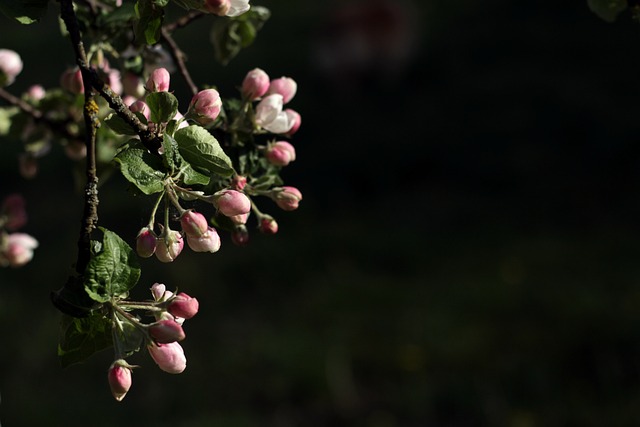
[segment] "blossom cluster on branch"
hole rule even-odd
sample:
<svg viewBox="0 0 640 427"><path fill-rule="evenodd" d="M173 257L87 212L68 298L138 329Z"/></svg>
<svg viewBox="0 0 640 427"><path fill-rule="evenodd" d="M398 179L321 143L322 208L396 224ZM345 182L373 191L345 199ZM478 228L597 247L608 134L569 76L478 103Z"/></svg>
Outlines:
<svg viewBox="0 0 640 427"><path fill-rule="evenodd" d="M216 253L222 246L225 231L236 245L248 244L250 221L262 234L277 234L279 227L273 215L263 212L262 199L286 212L297 209L303 196L298 188L285 184L279 173L297 158L291 139L301 126L301 114L288 107L298 90L296 81L289 77L273 78L257 67L238 80L239 94L220 94L213 82L196 85L187 67L186 56L172 37L173 32L209 15L213 21L212 36L216 58L223 66L251 43L270 14L266 8L249 4L249 0L171 0L187 12L171 24L164 21L169 0L105 0L100 2L59 0L60 15L75 55L75 65L60 70L59 87L45 88L36 84L19 96L5 89L15 81L25 65L17 52L0 48L0 97L7 105L0 108L0 137L21 142L24 148L19 160L19 171L25 179L37 178L39 163L58 143L70 159L85 166L84 204L75 271L61 288L51 294L53 304L64 313L58 352L63 367L79 362L100 350L112 347L115 355L107 377L113 396L120 402L131 388L133 368L126 359L145 348L162 371L180 374L186 367L186 357L179 342L185 338L183 322L198 313L199 302L183 292L174 294L157 282L151 289L153 300L133 301L129 295L142 276L137 257L155 257L162 263L174 262L186 244L194 252ZM98 180L102 184L115 169L131 184L128 190L148 198L149 218L137 235L125 239L98 223ZM21 266L31 260L38 241L24 233L11 233L26 224L24 201L20 195L9 195L0 208L0 265ZM36 22L46 6L46 0L25 9L18 3L0 2L0 11L24 24ZM171 90L171 80L182 77L192 93L190 101L182 102Z"/></svg>

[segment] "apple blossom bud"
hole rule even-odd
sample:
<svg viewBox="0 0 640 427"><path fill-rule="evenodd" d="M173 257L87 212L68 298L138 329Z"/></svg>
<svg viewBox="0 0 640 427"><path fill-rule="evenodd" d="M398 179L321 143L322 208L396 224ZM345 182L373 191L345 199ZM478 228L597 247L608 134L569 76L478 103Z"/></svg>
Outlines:
<svg viewBox="0 0 640 427"><path fill-rule="evenodd" d="M297 188L288 186L283 186L285 187L276 188L271 192L271 197L276 203L280 208L286 211L291 211L297 209L299 203L302 199L302 194Z"/></svg>
<svg viewBox="0 0 640 427"><path fill-rule="evenodd" d="M269 145L265 152L265 156L268 161L272 164L278 166L284 166L288 165L292 161L294 161L296 157L295 148L289 143L285 141L279 141Z"/></svg>
<svg viewBox="0 0 640 427"><path fill-rule="evenodd" d="M231 238L233 243L238 246L246 246L249 241L249 233L245 225L241 225L236 227L236 228L231 234Z"/></svg>
<svg viewBox="0 0 640 427"><path fill-rule="evenodd" d="M266 215L261 218L259 226L260 231L265 234L276 234L278 230L278 224L273 217Z"/></svg>
<svg viewBox="0 0 640 427"><path fill-rule="evenodd" d="M38 247L38 241L30 235L23 233L13 233L6 236L5 243L1 255L7 264L13 267L19 267L29 262L33 257L33 250Z"/></svg>
<svg viewBox="0 0 640 427"><path fill-rule="evenodd" d="M243 97L249 100L255 100L263 96L267 91L269 87L269 77L266 72L259 68L255 68L247 73L243 81L241 90Z"/></svg>
<svg viewBox="0 0 640 427"><path fill-rule="evenodd" d="M112 69L108 71L106 76L106 80L112 91L121 96L123 92L123 86L122 84L120 71L116 69Z"/></svg>
<svg viewBox="0 0 640 427"><path fill-rule="evenodd" d="M206 218L200 213L190 210L186 210L180 218L182 229L187 236L199 237L203 235L207 231L208 227L208 222Z"/></svg>
<svg viewBox="0 0 640 427"><path fill-rule="evenodd" d="M134 113L141 113L148 121L150 117L150 110L148 106L145 102L139 100L135 100L129 107L130 110Z"/></svg>
<svg viewBox="0 0 640 427"><path fill-rule="evenodd" d="M213 123L218 116L223 105L218 92L214 89L206 89L197 93L191 100L187 114L187 118L189 118L204 126Z"/></svg>
<svg viewBox="0 0 640 427"><path fill-rule="evenodd" d="M167 311L173 315L180 318L189 319L196 315L199 309L199 303L197 299L189 296L185 293L178 293L174 299L172 299L167 308Z"/></svg>
<svg viewBox="0 0 640 427"><path fill-rule="evenodd" d="M117 401L122 401L132 385L132 372L127 363L122 359L114 361L110 367L108 374L108 380L112 394Z"/></svg>
<svg viewBox="0 0 640 427"><path fill-rule="evenodd" d="M290 123L291 123L291 127L289 131L285 133L285 135L290 137L291 136L297 132L300 127L301 123L301 117L299 113L294 110L290 109L285 109L284 111L288 118Z"/></svg>
<svg viewBox="0 0 640 427"><path fill-rule="evenodd" d="M251 201L246 195L238 191L229 189L225 189L214 194L211 198L215 207L224 215L228 217L244 214L249 212L251 208Z"/></svg>
<svg viewBox="0 0 640 427"><path fill-rule="evenodd" d="M284 104L288 103L295 95L297 90L297 83L292 79L288 77L280 77L282 78L275 79L270 82L269 88L267 92L268 95L274 94L278 94L282 95Z"/></svg>
<svg viewBox="0 0 640 427"><path fill-rule="evenodd" d="M174 320L162 320L151 324L148 328L149 334L158 344L163 344L180 341L185 338L185 334L181 325Z"/></svg>
<svg viewBox="0 0 640 427"><path fill-rule="evenodd" d="M39 85L35 84L37 85L33 85L27 90L26 94L29 99L35 102L42 100L45 96L46 92L43 86Z"/></svg>
<svg viewBox="0 0 640 427"><path fill-rule="evenodd" d="M181 346L178 342L148 346L149 353L160 369L168 373L174 374L178 374L184 371L186 367L186 359L183 348Z"/></svg>
<svg viewBox="0 0 640 427"><path fill-rule="evenodd" d="M204 7L207 12L220 16L225 16L230 8L230 0L205 0Z"/></svg>
<svg viewBox="0 0 640 427"><path fill-rule="evenodd" d="M166 68L156 68L151 74L146 83L146 87L149 92L164 92L168 91L170 82L170 75Z"/></svg>
<svg viewBox="0 0 640 427"><path fill-rule="evenodd" d="M157 245L155 255L160 261L166 263L174 261L181 252L184 246L184 242L181 234L177 231L166 229L162 236L157 241Z"/></svg>
<svg viewBox="0 0 640 427"><path fill-rule="evenodd" d="M27 215L25 207L25 201L22 195L18 194L11 194L4 199L0 211L0 223L4 222L4 226L7 230L12 231L23 227L27 222Z"/></svg>
<svg viewBox="0 0 640 427"><path fill-rule="evenodd" d="M158 244L157 237L151 228L147 227L143 227L139 232L136 239L136 251L138 255L144 258L151 257L155 252Z"/></svg>
<svg viewBox="0 0 640 427"><path fill-rule="evenodd" d="M14 51L6 49L0 49L0 87L7 86L14 82L15 78L23 70L23 64L20 55Z"/></svg>
<svg viewBox="0 0 640 427"><path fill-rule="evenodd" d="M242 191L246 185L248 179L244 176L239 175L235 175L232 179L231 183L231 187L235 190L240 191Z"/></svg>
<svg viewBox="0 0 640 427"><path fill-rule="evenodd" d="M229 218L233 223L237 225L241 225L246 224L246 223L248 219L249 213L245 213L245 214L230 216Z"/></svg>
<svg viewBox="0 0 640 427"><path fill-rule="evenodd" d="M164 284L158 283L154 283L154 285L152 285L150 289L155 301L162 301L166 300L166 293L169 291L166 291L166 287Z"/></svg>
<svg viewBox="0 0 640 427"><path fill-rule="evenodd" d="M219 236L216 230L212 227L208 227L207 231L199 237L187 235L187 244L193 251L198 252L206 252L215 253L220 249L221 245L221 241Z"/></svg>
<svg viewBox="0 0 640 427"><path fill-rule="evenodd" d="M77 67L72 69L68 69L61 75L60 82L60 86L64 89L74 94L79 94L84 93L84 87L82 75L81 71Z"/></svg>

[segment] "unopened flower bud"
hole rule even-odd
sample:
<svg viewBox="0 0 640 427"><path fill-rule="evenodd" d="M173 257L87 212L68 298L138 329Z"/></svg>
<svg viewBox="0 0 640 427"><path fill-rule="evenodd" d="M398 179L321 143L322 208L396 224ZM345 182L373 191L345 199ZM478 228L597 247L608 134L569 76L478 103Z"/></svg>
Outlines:
<svg viewBox="0 0 640 427"><path fill-rule="evenodd" d="M7 86L14 82L15 78L23 70L23 64L19 54L14 51L6 49L0 49L0 87Z"/></svg>
<svg viewBox="0 0 640 427"><path fill-rule="evenodd" d="M219 236L216 230L212 227L208 227L207 231L199 237L187 235L187 241L188 245L193 251L198 252L206 252L215 253L220 249L221 245L221 241Z"/></svg>
<svg viewBox="0 0 640 427"><path fill-rule="evenodd" d="M295 95L297 91L297 83L292 79L288 77L280 77L282 78L275 79L270 82L269 88L267 92L268 95L274 94L278 94L282 95L284 104L288 103Z"/></svg>
<svg viewBox="0 0 640 427"><path fill-rule="evenodd" d="M155 301L162 301L166 300L166 293L168 293L168 291L166 291L166 287L164 284L158 283L154 283L150 289Z"/></svg>
<svg viewBox="0 0 640 427"><path fill-rule="evenodd" d="M259 68L255 68L247 73L243 81L241 90L243 97L249 100L255 100L263 96L267 91L269 87L270 81L269 77L266 72Z"/></svg>
<svg viewBox="0 0 640 427"><path fill-rule="evenodd" d="M290 109L285 109L284 111L287 116L290 123L291 123L291 127L290 129L285 135L290 137L291 136L297 132L300 127L301 123L301 117L299 113L294 110Z"/></svg>
<svg viewBox="0 0 640 427"><path fill-rule="evenodd" d="M146 87L149 92L164 92L168 91L170 82L170 75L166 68L156 68L151 74L147 81Z"/></svg>
<svg viewBox="0 0 640 427"><path fill-rule="evenodd" d="M153 231L153 230L148 227L143 227L139 232L136 239L136 251L138 255L144 258L151 257L155 252L158 244L157 237Z"/></svg>
<svg viewBox="0 0 640 427"><path fill-rule="evenodd" d="M269 145L265 152L265 156L268 161L272 164L279 166L287 166L290 162L295 160L296 156L295 148L289 143L285 141L279 141Z"/></svg>
<svg viewBox="0 0 640 427"><path fill-rule="evenodd" d="M170 230L165 230L162 236L157 241L157 245L155 255L160 261L166 263L174 261L181 252L184 245L183 237L178 231Z"/></svg>
<svg viewBox="0 0 640 427"><path fill-rule="evenodd" d="M190 296L182 292L177 294L175 298L171 300L166 310L173 315L180 318L189 319L196 315L199 309L199 303L197 299Z"/></svg>
<svg viewBox="0 0 640 427"><path fill-rule="evenodd" d="M27 90L26 94L29 99L36 102L41 100L45 97L46 93L46 92L43 86L39 85L33 85Z"/></svg>
<svg viewBox="0 0 640 427"><path fill-rule="evenodd" d="M286 211L291 211L297 209L300 201L302 200L302 194L297 188L288 186L278 188L274 189L271 195L272 198L280 208Z"/></svg>
<svg viewBox="0 0 640 427"><path fill-rule="evenodd" d="M25 207L25 199L19 194L11 194L5 198L2 204L2 208L0 210L0 221L4 218L4 226L7 230L12 231L23 227L27 222L27 215Z"/></svg>
<svg viewBox="0 0 640 427"><path fill-rule="evenodd" d="M215 193L212 197L214 206L224 215L228 217L244 214L249 212L251 208L251 201L245 194L235 190L226 189Z"/></svg>
<svg viewBox="0 0 640 427"><path fill-rule="evenodd" d="M248 179L244 176L239 175L235 175L232 180L231 182L231 186L234 190L241 191L243 190L246 185Z"/></svg>
<svg viewBox="0 0 640 427"><path fill-rule="evenodd" d="M157 343L162 344L170 343L180 341L185 338L185 334L181 325L174 320L162 320L149 325L149 334Z"/></svg>
<svg viewBox="0 0 640 427"><path fill-rule="evenodd" d="M187 236L199 237L206 233L208 228L208 222L206 218L200 213L190 210L186 210L180 218L182 229Z"/></svg>
<svg viewBox="0 0 640 427"><path fill-rule="evenodd" d="M121 96L123 92L123 86L122 84L120 71L116 69L112 69L108 71L106 76L106 80L112 91Z"/></svg>
<svg viewBox="0 0 640 427"><path fill-rule="evenodd" d="M122 401L132 385L132 372L130 366L122 359L114 361L109 370L108 375L108 380L112 394L117 401Z"/></svg>
<svg viewBox="0 0 640 427"><path fill-rule="evenodd" d="M225 16L228 11L229 11L230 7L230 0L205 0L204 8L205 8L207 12L220 16Z"/></svg>
<svg viewBox="0 0 640 427"><path fill-rule="evenodd" d="M23 233L13 233L6 236L5 244L1 254L2 258L12 267L19 267L24 265L30 261L33 257L33 250L38 247L38 241L30 235Z"/></svg>
<svg viewBox="0 0 640 427"><path fill-rule="evenodd" d="M214 122L221 110L222 104L219 94L215 89L207 89L199 92L193 97L190 103L188 112L187 113L187 118L191 118L201 125L205 126Z"/></svg>
<svg viewBox="0 0 640 427"><path fill-rule="evenodd" d="M135 100L129 107L130 110L134 113L138 112L142 114L147 120L149 120L151 112L148 106L145 102L139 100Z"/></svg>
<svg viewBox="0 0 640 427"><path fill-rule="evenodd" d="M231 238L233 243L238 246L245 246L248 244L250 236L246 226L242 225L241 226L237 226L235 230L231 234Z"/></svg>
<svg viewBox="0 0 640 427"><path fill-rule="evenodd" d="M246 223L248 219L249 213L244 213L246 214L243 214L231 216L229 218L233 223L237 225L241 225L246 224Z"/></svg>
<svg viewBox="0 0 640 427"><path fill-rule="evenodd" d="M259 225L259 228L262 233L267 234L276 234L278 230L278 224L273 217L266 215L261 218Z"/></svg>
<svg viewBox="0 0 640 427"><path fill-rule="evenodd" d="M60 86L64 89L74 94L79 94L84 93L84 87L82 75L81 71L77 67L75 68L66 70L61 76L60 82Z"/></svg>
<svg viewBox="0 0 640 427"><path fill-rule="evenodd" d="M178 374L184 371L186 367L186 358L183 349L179 343L175 342L172 343L147 346L149 353L160 369L168 373L174 374Z"/></svg>

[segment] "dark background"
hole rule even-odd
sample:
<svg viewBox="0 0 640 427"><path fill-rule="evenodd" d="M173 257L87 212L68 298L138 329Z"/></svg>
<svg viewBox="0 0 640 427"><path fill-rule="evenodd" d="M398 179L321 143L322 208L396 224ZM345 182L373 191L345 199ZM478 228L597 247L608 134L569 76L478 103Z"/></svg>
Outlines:
<svg viewBox="0 0 640 427"><path fill-rule="evenodd" d="M639 235L640 27L626 14L611 26L591 13L585 2L432 1L262 1L274 13L254 44L224 68L216 64L208 41L210 18L175 34L187 53L197 84L214 83L231 96L246 72L258 65L272 76L294 76L300 87L290 106L302 114L304 124L292 140L299 158L283 172L286 182L301 189L305 198L296 212L283 213L267 200L261 206L279 220L280 232L272 237L255 234L248 248L235 247L225 235L222 250L214 255L185 252L171 265L143 259L143 277L134 295L147 299L146 289L157 280L199 297L202 311L186 324L188 369L178 376L161 373L145 353L130 359L143 367L134 371L134 385L122 404L112 400L105 377L112 352L99 353L85 363L61 370L56 359L59 314L48 301L49 291L62 286L72 266L81 212L81 198L74 188L72 165L58 146L42 161L39 177L27 182L17 175L19 144L0 141L1 195L20 190L27 198L31 223L24 229L41 240L33 261L23 268L0 270L0 319L4 336L0 345L0 419L4 426L106 426L121 425L253 427L334 426L398 427L537 426L632 426L640 424L640 298ZM53 88L64 68L74 63L68 42L59 36L55 2L43 23L28 28L3 20L0 47L19 51L26 69L9 89L16 94L36 81ZM150 208L148 201L124 195L125 180L114 176L101 190L100 223L132 240ZM176 75L171 86L186 104L185 86Z"/></svg>

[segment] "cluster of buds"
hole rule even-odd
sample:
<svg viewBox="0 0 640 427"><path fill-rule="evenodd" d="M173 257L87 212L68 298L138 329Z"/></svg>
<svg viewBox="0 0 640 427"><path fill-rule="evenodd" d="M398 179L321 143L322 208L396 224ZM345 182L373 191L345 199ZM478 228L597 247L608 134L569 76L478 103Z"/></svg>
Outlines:
<svg viewBox="0 0 640 427"><path fill-rule="evenodd" d="M173 374L182 373L186 367L186 358L180 342L186 337L182 326L184 321L196 315L199 309L199 304L198 300L184 293L174 293L167 290L164 284L156 283L150 288L154 300L141 302L125 301L116 302L113 306L113 314L114 318L113 327L117 332L113 335L120 338L126 329L121 325L126 322L133 326L135 331L143 337L145 345L151 357L162 371ZM121 350L122 346L116 343L116 352L115 359L108 370L108 381L114 398L119 401L123 399L132 385L132 369L136 367L127 363ZM151 323L144 323L138 318L130 314L133 309L142 309L153 315L154 319Z"/></svg>
<svg viewBox="0 0 640 427"><path fill-rule="evenodd" d="M33 257L33 250L38 247L38 241L33 237L25 233L16 232L10 233L26 225L27 221L27 217L24 198L20 195L16 194L12 194L5 198L0 208L0 266L20 267L29 262Z"/></svg>

